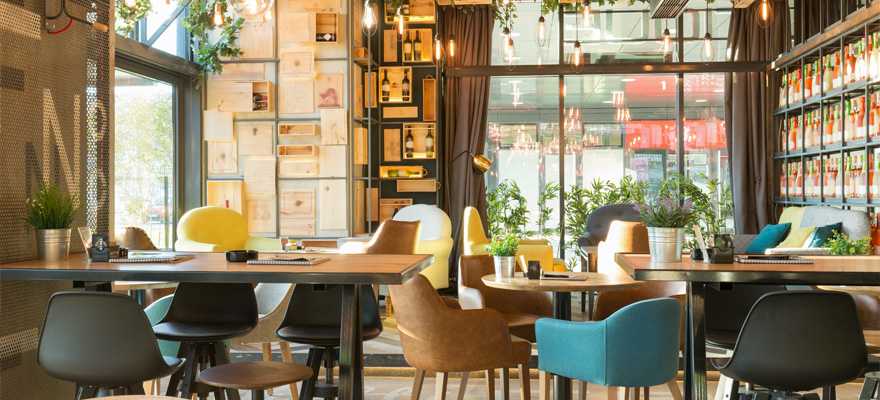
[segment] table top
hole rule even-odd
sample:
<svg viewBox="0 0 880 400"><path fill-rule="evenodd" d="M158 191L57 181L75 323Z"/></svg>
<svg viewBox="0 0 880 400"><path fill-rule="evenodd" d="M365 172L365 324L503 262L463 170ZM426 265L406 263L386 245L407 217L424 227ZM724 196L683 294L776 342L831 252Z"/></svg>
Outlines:
<svg viewBox="0 0 880 400"><path fill-rule="evenodd" d="M114 263L92 262L83 254L76 254L57 262L37 260L0 264L0 280L66 280L89 281L158 281L181 282L241 282L339 284L401 284L432 264L433 257L429 255L320 254L330 260L319 264L310 266L280 265L249 265L245 263L228 263L224 253L194 253L191 259L175 263Z"/></svg>
<svg viewBox="0 0 880 400"><path fill-rule="evenodd" d="M664 281L683 281L717 283L770 283L774 284L847 285L876 286L880 285L880 256L829 256L803 257L813 261L813 264L709 264L688 259L675 263L652 264L648 254L630 254L618 253L615 258L617 262L625 272L639 280Z"/></svg>
<svg viewBox="0 0 880 400"><path fill-rule="evenodd" d="M499 289L522 291L565 292L573 292L594 291L620 289L635 286L641 283L625 276L617 276L598 273L578 272L577 275L587 276L587 280L562 280L540 279L529 279L518 273L516 277L496 279L494 274L486 275L482 277L482 281L486 286Z"/></svg>

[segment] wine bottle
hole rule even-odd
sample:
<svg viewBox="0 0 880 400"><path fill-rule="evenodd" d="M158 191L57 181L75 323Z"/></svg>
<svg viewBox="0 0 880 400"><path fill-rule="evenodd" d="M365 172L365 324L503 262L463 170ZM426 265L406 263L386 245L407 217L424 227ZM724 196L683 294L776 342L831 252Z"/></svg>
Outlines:
<svg viewBox="0 0 880 400"><path fill-rule="evenodd" d="M408 75L408 71L404 69L404 74L403 79L401 83L402 91L401 89L402 95L402 101L408 103L410 100L410 81Z"/></svg>
<svg viewBox="0 0 880 400"><path fill-rule="evenodd" d="M410 31L406 31L403 41L403 53L402 58L404 62L408 61L412 61L413 49L412 42L410 36Z"/></svg>
<svg viewBox="0 0 880 400"><path fill-rule="evenodd" d="M407 134L405 138L405 146L406 158L410 158L409 159L413 158L414 154L414 138L411 130L406 133Z"/></svg>
<svg viewBox="0 0 880 400"><path fill-rule="evenodd" d="M435 154L434 145L434 136L431 130L429 130L425 138L425 142L426 156L428 158L434 158L434 152Z"/></svg>
<svg viewBox="0 0 880 400"><path fill-rule="evenodd" d="M383 79L381 83L381 97L383 102L388 102L390 99L390 83L387 75L387 71L388 70L384 71Z"/></svg>
<svg viewBox="0 0 880 400"><path fill-rule="evenodd" d="M413 43L413 61L422 61L422 42L420 36L420 32L416 30L416 35L415 40Z"/></svg>
<svg viewBox="0 0 880 400"><path fill-rule="evenodd" d="M404 17L408 17L410 14L410 4L409 0L404 0L401 6L401 13Z"/></svg>

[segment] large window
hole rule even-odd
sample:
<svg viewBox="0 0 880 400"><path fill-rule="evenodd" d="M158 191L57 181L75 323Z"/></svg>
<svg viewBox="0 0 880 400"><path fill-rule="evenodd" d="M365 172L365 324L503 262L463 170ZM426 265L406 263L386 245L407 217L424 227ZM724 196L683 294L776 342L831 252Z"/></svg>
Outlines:
<svg viewBox="0 0 880 400"><path fill-rule="evenodd" d="M143 229L157 248L171 248L173 241L175 190L175 171L176 93L172 84L117 68L115 76L114 213L114 225L118 235L125 227L137 227Z"/></svg>

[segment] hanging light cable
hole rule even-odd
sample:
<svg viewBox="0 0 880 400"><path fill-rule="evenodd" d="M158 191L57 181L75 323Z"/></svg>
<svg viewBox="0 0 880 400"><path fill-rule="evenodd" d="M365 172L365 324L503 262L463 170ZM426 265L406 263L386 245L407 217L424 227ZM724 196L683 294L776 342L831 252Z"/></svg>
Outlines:
<svg viewBox="0 0 880 400"><path fill-rule="evenodd" d="M710 32L709 6L707 1L706 8L706 32L703 41L703 57L704 61L712 61L714 56L712 41L712 36Z"/></svg>

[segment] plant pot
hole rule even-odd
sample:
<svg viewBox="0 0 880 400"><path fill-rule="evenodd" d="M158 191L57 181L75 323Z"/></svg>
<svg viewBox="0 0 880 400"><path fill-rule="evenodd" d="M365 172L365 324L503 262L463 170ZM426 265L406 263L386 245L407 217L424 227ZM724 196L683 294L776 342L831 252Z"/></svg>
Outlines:
<svg viewBox="0 0 880 400"><path fill-rule="evenodd" d="M672 228L648 227L649 248L651 256L652 263L666 263L681 262L682 247L684 239L684 228Z"/></svg>
<svg viewBox="0 0 880 400"><path fill-rule="evenodd" d="M493 256L494 262L495 275L496 279L508 278L512 278L514 275L515 267L516 265L514 256Z"/></svg>
<svg viewBox="0 0 880 400"><path fill-rule="evenodd" d="M38 257L42 260L49 261L58 261L64 259L69 255L71 232L70 228L63 229L36 229L36 237Z"/></svg>

